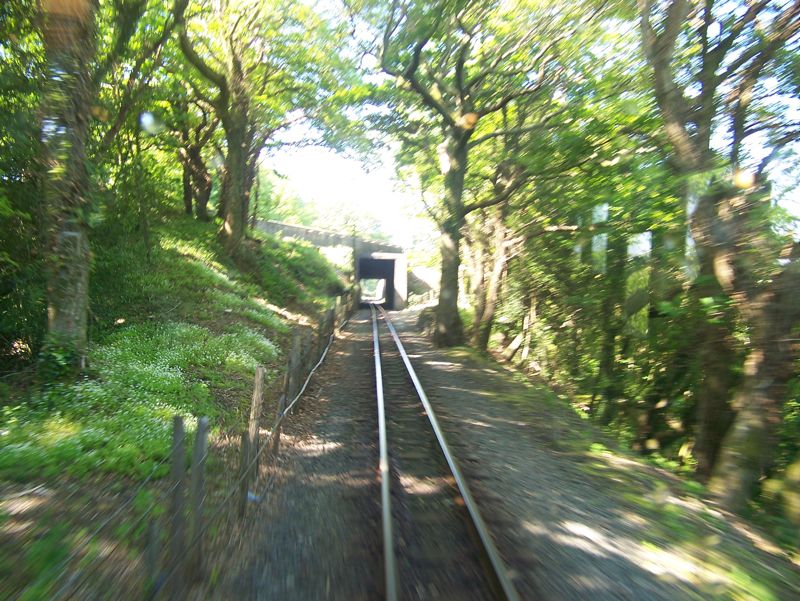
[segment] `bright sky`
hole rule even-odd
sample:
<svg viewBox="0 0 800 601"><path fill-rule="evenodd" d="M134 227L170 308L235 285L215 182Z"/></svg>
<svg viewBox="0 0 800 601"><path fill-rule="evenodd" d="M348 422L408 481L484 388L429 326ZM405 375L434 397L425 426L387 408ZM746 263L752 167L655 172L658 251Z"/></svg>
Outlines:
<svg viewBox="0 0 800 601"><path fill-rule="evenodd" d="M418 196L411 191L403 191L396 180L392 157L388 150L375 156L371 165L366 166L358 160L347 158L331 150L320 147L293 148L284 147L266 159L265 164L287 178L289 186L305 201L317 205L324 214L338 210L361 211L373 216L380 224L381 229L395 243L405 247L412 246L415 228L418 236L420 228L427 229L424 220L414 217L423 210Z"/></svg>
<svg viewBox="0 0 800 601"><path fill-rule="evenodd" d="M272 157L267 158L263 163L286 177L289 185L306 202L318 206L323 213L332 213L337 210L350 211L361 211L374 217L383 232L391 238L392 242L411 249L415 238L436 236L434 226L424 215L424 211L418 194L397 182L391 154L387 149L375 156L369 170L361 161L345 157L325 147L310 147L300 148L284 147ZM795 218L800 219L800 189L795 189L780 202ZM787 175L778 173L778 187L787 185L790 179Z"/></svg>

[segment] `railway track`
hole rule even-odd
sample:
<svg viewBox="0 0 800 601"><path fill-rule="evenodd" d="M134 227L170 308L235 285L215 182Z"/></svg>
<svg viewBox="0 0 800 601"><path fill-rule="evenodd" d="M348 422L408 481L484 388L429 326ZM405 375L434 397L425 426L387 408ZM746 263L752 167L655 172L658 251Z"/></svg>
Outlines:
<svg viewBox="0 0 800 601"><path fill-rule="evenodd" d="M374 359L376 378L385 588L387 601L422 599L436 599L460 601L492 599L518 601L519 596L487 529L484 520L445 438L434 412L398 335L386 312L378 305L371 305Z"/></svg>

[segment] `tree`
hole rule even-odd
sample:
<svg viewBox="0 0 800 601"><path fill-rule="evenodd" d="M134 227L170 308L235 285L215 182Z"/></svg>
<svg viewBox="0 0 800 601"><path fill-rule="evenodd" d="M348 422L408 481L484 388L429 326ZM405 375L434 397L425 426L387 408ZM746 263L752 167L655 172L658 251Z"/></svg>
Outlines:
<svg viewBox="0 0 800 601"><path fill-rule="evenodd" d="M48 335L51 352L63 355L62 363L69 369L82 369L86 364L87 342L89 255L88 235L89 185L86 151L92 93L90 65L94 57L94 22L96 7L91 0L72 2L49 0L43 4L44 18L44 37L48 68L48 87L45 94L43 131L45 138L48 173L45 191L49 237L49 259L47 283L48 311Z"/></svg>
<svg viewBox="0 0 800 601"><path fill-rule="evenodd" d="M492 141L475 157L473 174L484 180L470 187L471 205L481 205L485 207L473 212L466 228L465 249L471 260L467 261L474 315L470 343L481 352L486 353L509 262L515 249L524 242L525 236L515 231L509 217L511 212L518 208L511 205L526 191L526 185L534 176L523 163L524 156L520 149L520 141L515 137L510 139L501 137ZM505 111L503 117L505 129L509 126Z"/></svg>
<svg viewBox="0 0 800 601"><path fill-rule="evenodd" d="M204 28L209 35L203 42L209 49L211 56L203 57L196 50L185 23L186 0L176 10L179 27L179 37L181 48L187 60L215 89L216 97L205 99L215 109L225 133L227 146L225 161L225 177L220 198L224 219L222 234L229 254L235 253L244 236L246 223L247 181L247 164L253 141L250 86L253 82L247 79L258 78L259 56L251 51L246 38L262 19L257 6L241 7L255 9L249 15L236 5L232 6L227 2L216 3L209 13L203 15L206 20ZM199 34L200 29L195 26L195 32ZM266 79L262 72L261 81Z"/></svg>
<svg viewBox="0 0 800 601"><path fill-rule="evenodd" d="M800 2L772 2L768 0L737 4L737 11L723 2L680 0L656 3L651 0L639 0L642 45L652 73L652 89L670 145L673 168L692 185L698 203L690 222L700 266L694 292L699 300L719 298L728 305L747 330L746 358L740 387L731 403L730 361L733 341L730 329L721 318L706 321L700 353L704 377L698 389L698 419L697 448L700 475L713 475L712 488L732 510L742 508L759 476L771 466L774 439L794 355L787 336L797 317L795 307L785 299L800 284L793 252L787 249L783 267L779 262L781 244L771 230L768 166L783 148L800 138L800 130L780 99L787 94L796 94L797 80L787 65L796 54L800 31ZM732 409L736 412L732 427L724 428L724 415ZM756 157L759 145L769 149L763 159ZM767 83L774 76L778 86Z"/></svg>
<svg viewBox="0 0 800 601"><path fill-rule="evenodd" d="M202 102L194 98L190 103L181 98L175 105L175 121L174 126L179 139L178 155L183 169L183 192L184 210L187 215L195 214L200 221L209 221L208 204L212 192L213 181L204 156L204 150L216 132L218 122L210 107L204 106Z"/></svg>
<svg viewBox="0 0 800 601"><path fill-rule="evenodd" d="M45 160L48 172L45 189L47 253L48 341L52 358L70 370L83 367L86 362L89 264L88 218L92 207L90 188L89 168L93 116L102 122L106 120L107 112L99 101L101 83L120 74L119 65L130 56L132 47L137 46L138 52L123 78L126 82L114 121L104 134L97 148L101 154L108 149L133 106L145 65L150 69L153 61L148 62L167 40L172 26L168 18L160 28L142 21L149 6L142 0L99 3L95 0L48 0L42 4L44 42L48 66L48 80L43 97L43 128ZM97 52L94 41L98 30L110 43L103 52ZM148 34L153 31L158 32L153 40ZM140 44L130 44L135 38Z"/></svg>
<svg viewBox="0 0 800 601"><path fill-rule="evenodd" d="M163 73L164 49L169 48L177 22L174 16L175 7L164 3L151 4L135 0L120 0L102 4L97 22L104 28L111 28L111 32L101 31L103 35L113 34L114 42L98 60L93 80L98 93L93 108L93 138L91 146L92 156L95 162L102 163L110 158L106 155L112 151L121 131L125 128L140 128L139 113L145 103L152 99L147 96L158 86L154 85L154 78Z"/></svg>
<svg viewBox="0 0 800 601"><path fill-rule="evenodd" d="M464 198L464 184L472 148L495 137L514 136L544 128L563 111L552 102L557 86L572 56L561 47L572 42L577 31L584 33L597 11L591 6L580 9L574 4L560 5L557 9L537 3L467 2L446 2L424 3L395 0L379 18L381 33L379 56L381 69L397 81L398 89L393 103L401 110L397 113L396 129L413 132L422 120L417 113L424 111L441 142L437 147L442 177L442 197L436 208L437 222L440 230L441 274L440 296L434 341L443 346L458 344L463 340L463 328L458 311L459 247L466 216L471 212L503 201L497 200L468 205ZM506 130L485 127L492 117L513 104L522 102L549 105L553 110L542 109L538 113L540 120Z"/></svg>
<svg viewBox="0 0 800 601"><path fill-rule="evenodd" d="M336 50L341 31L331 25L305 4L287 1L272 3L255 0L194 5L187 0L182 0L176 11L181 26L179 35L180 45L186 59L213 89L213 96L206 96L197 85L194 91L198 98L214 109L225 134L225 165L220 200L224 221L221 233L228 253L234 254L245 236L251 187L255 178L258 156L276 132L301 119L315 119L326 99L339 84L339 76L349 66Z"/></svg>

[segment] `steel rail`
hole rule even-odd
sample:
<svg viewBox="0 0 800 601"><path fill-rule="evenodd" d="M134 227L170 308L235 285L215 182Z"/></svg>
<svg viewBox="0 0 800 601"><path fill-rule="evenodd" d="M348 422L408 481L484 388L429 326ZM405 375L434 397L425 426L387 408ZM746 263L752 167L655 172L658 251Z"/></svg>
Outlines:
<svg viewBox="0 0 800 601"><path fill-rule="evenodd" d="M384 400L379 338L377 318L374 304L370 305L372 320L373 344L376 384L378 419L379 447L379 467L381 482L382 525L383 541L385 588L386 601L397 601L398 597L397 574L397 568L393 542L389 463L385 406Z"/></svg>
<svg viewBox="0 0 800 601"><path fill-rule="evenodd" d="M377 305L402 358L413 384L425 410L444 457L452 473L458 489L463 499L475 530L480 540L484 554L491 567L491 576L503 597L507 601L520 601L520 597L509 575L506 567L494 543L467 484L446 440L435 413L419 380L402 343L392 323L383 307Z"/></svg>

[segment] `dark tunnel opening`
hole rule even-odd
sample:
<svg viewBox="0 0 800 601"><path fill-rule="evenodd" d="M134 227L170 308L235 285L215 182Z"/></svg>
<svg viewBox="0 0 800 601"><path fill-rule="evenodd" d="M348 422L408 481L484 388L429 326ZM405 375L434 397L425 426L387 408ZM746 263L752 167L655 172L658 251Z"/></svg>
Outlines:
<svg viewBox="0 0 800 601"><path fill-rule="evenodd" d="M390 259L360 258L358 262L358 276L359 280L385 280L385 300L383 305L387 310L395 310L395 289L394 285L395 271L395 261ZM361 307L367 307L367 302L360 302Z"/></svg>

